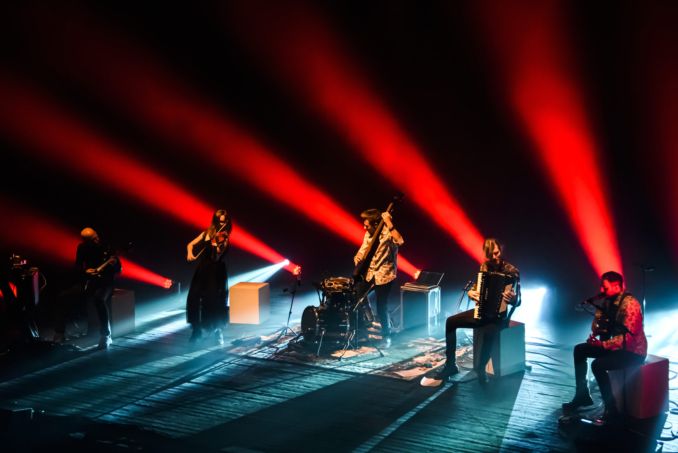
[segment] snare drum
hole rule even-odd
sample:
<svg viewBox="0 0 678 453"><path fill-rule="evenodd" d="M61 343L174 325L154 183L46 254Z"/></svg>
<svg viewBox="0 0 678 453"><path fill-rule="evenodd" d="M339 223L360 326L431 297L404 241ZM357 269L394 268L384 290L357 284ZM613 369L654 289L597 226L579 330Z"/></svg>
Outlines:
<svg viewBox="0 0 678 453"><path fill-rule="evenodd" d="M353 288L353 279L346 277L331 277L323 280L321 285L323 292L328 293L343 293L352 292Z"/></svg>
<svg viewBox="0 0 678 453"><path fill-rule="evenodd" d="M350 309L354 300L353 281L351 278L343 277L332 277L323 280L321 287L324 297L324 303L334 308L346 310Z"/></svg>

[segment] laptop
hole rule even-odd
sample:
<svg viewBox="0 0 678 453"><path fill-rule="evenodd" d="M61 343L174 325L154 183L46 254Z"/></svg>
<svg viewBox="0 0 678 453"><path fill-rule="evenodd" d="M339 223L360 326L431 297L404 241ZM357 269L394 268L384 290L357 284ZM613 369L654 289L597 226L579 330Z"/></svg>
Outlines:
<svg viewBox="0 0 678 453"><path fill-rule="evenodd" d="M438 286L444 277L444 273L425 271L421 271L418 276L417 279L412 282L406 282L403 286L412 288L421 289L431 289Z"/></svg>

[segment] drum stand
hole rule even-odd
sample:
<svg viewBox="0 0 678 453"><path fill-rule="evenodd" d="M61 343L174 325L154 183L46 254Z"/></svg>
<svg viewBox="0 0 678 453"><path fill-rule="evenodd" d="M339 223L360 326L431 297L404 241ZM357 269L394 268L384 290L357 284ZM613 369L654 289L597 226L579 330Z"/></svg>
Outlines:
<svg viewBox="0 0 678 453"><path fill-rule="evenodd" d="M352 310L352 315L356 316L353 328L348 335L345 345L339 358L341 361L348 348L352 346L353 349L358 349L358 338L359 308L365 303L369 304L368 297L370 292L374 287L373 282L358 300ZM384 357L383 351L377 345L370 341L370 345L374 347L380 355L380 357Z"/></svg>

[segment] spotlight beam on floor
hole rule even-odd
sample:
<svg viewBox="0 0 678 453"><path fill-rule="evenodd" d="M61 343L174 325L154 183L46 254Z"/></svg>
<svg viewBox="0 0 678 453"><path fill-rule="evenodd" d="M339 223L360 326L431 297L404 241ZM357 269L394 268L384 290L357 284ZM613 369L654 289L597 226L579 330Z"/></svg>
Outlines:
<svg viewBox="0 0 678 453"><path fill-rule="evenodd" d="M340 39L332 33L329 23L315 9L295 2L294 6L269 4L264 8L257 2L242 2L227 11L228 24L270 73L280 78L293 92L297 93L342 134L364 160L370 164L396 187L400 188L471 257L482 262L482 236L453 195L425 157L423 152L368 83L364 75L340 44Z"/></svg>
<svg viewBox="0 0 678 453"><path fill-rule="evenodd" d="M170 180L134 158L127 151L88 128L45 96L35 94L35 88L30 88L7 74L0 74L0 97L3 101L0 105L0 129L22 146L22 150L72 173L89 182L121 194L166 214L184 223L203 230L213 213L213 209ZM231 237L232 244L266 260L276 263L285 260L283 256L242 228L234 224L234 232ZM295 265L290 264L289 271L293 270Z"/></svg>
<svg viewBox="0 0 678 453"><path fill-rule="evenodd" d="M250 184L277 201L291 207L322 227L355 244L361 244L364 231L356 216L344 210L335 200L297 172L291 165L280 158L261 140L211 102L200 96L180 81L170 77L172 71L155 62L152 56L143 53L139 44L127 42L110 29L90 18L86 20L76 14L69 15L67 28L51 14L36 19L41 29L49 31L46 58L57 57L56 67L92 89L94 93L117 105L173 145L180 143L233 176ZM401 255L398 262L399 269L412 277L418 269ZM268 261L280 262L285 257L269 255ZM292 269L293 263L285 268Z"/></svg>
<svg viewBox="0 0 678 453"><path fill-rule="evenodd" d="M484 7L480 13L483 35L489 39L489 46L495 53L499 68L500 82L524 132L531 141L537 158L563 207L589 261L598 275L610 270L622 272L622 262L606 186L606 180L591 125L585 107L585 101L576 73L574 60L565 28L564 2L520 2L505 3L481 2Z"/></svg>

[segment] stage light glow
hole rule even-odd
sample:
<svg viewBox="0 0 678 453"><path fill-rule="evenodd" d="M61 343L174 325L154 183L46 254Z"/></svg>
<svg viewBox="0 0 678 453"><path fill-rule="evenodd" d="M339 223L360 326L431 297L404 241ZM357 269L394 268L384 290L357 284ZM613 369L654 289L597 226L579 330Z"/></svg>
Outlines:
<svg viewBox="0 0 678 453"><path fill-rule="evenodd" d="M286 265L285 260L282 262L245 272L229 278L229 286L233 286L238 283L245 282L264 282L271 277L282 268L286 268L289 264L289 261Z"/></svg>
<svg viewBox="0 0 678 453"><path fill-rule="evenodd" d="M521 305L516 311L512 318L517 321L523 322L526 326L526 329L530 329L531 327L538 326L542 314L544 302L548 292L548 288L541 286L532 287L529 286L521 288L522 301Z"/></svg>
<svg viewBox="0 0 678 453"><path fill-rule="evenodd" d="M66 112L9 76L0 75L0 97L3 101L0 105L0 129L23 146L23 150L75 174L89 182L123 194L187 224L202 229L206 227L205 222L212 217L213 210L181 187L152 170L109 141L86 128ZM284 259L279 253L234 223L231 241L233 245L271 262L278 262ZM149 275L145 278L158 278ZM295 267L290 264L289 271Z"/></svg>
<svg viewBox="0 0 678 453"><path fill-rule="evenodd" d="M527 136L532 140L535 153L566 212L592 267L598 275L610 270L622 272L622 262L606 188L604 174L582 94L575 73L572 57L563 28L564 12L560 9L563 4L556 2L516 2L506 3L484 2L481 14L487 35L500 63L509 100Z"/></svg>
<svg viewBox="0 0 678 453"><path fill-rule="evenodd" d="M3 220L0 224L0 240L4 246L18 248L15 252L29 250L55 262L66 263L72 266L75 261L75 254L80 241L77 236L70 232L64 227L56 224L44 215L32 212L4 198L0 198L0 216ZM121 277L162 287L167 279L132 261L122 258L122 268Z"/></svg>
<svg viewBox="0 0 678 453"><path fill-rule="evenodd" d="M256 2L244 2L233 6L228 15L232 27L263 64L273 68L271 73L283 78L288 86L300 94L348 139L363 158L392 183L400 188L470 255L478 261L482 261L482 248L483 238L457 201L426 159L422 151L366 82L365 78L330 31L330 26L317 12L304 5L268 5L264 9Z"/></svg>
<svg viewBox="0 0 678 453"><path fill-rule="evenodd" d="M94 18L84 18L75 13L68 16L68 28L51 12L43 16L33 18L43 30L49 30L50 42L45 42L47 58L59 54L58 69L68 71L71 76L117 105L174 145L180 143L227 171L233 176L244 180L274 199L298 211L314 222L356 245L362 242L364 230L354 215L347 212L328 195L302 176L289 164L276 156L268 146L210 102L201 98L190 88L170 76L172 71L155 62L152 56L144 54L137 43L130 44L100 23L93 26ZM284 258L270 250L263 254L261 242L256 246L249 244L241 232L237 234L240 246L249 245L262 253L258 255L272 262L278 262ZM401 259L398 264L401 270L411 276L416 268L406 260ZM291 272L297 266L291 263L284 268ZM89 36L85 42L81 36Z"/></svg>
<svg viewBox="0 0 678 453"><path fill-rule="evenodd" d="M678 331L675 327L675 320L678 319L678 310L663 310L649 311L644 321L645 332L650 334L647 339L648 341L648 351L654 354L669 358L673 364L678 361Z"/></svg>

